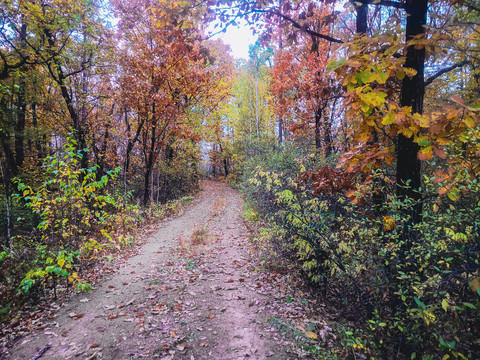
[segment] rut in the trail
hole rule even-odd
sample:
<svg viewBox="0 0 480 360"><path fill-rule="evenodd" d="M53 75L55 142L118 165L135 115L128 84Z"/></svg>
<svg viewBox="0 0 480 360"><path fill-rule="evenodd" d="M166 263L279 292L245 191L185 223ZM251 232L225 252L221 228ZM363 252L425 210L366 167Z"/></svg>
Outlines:
<svg viewBox="0 0 480 360"><path fill-rule="evenodd" d="M204 182L205 190L183 216L165 222L144 246L139 254L129 259L115 275L91 292L75 295L58 312L55 317L45 322L45 328L19 339L6 355L7 359L30 359L48 344L51 344L43 355L43 359L133 359L137 358L160 359L280 359L299 358L299 351L292 352L292 347L285 337L269 329L266 319L280 310L278 304L268 290L269 276L258 274L250 255L246 228L241 218L242 202L239 194L222 183Z"/></svg>

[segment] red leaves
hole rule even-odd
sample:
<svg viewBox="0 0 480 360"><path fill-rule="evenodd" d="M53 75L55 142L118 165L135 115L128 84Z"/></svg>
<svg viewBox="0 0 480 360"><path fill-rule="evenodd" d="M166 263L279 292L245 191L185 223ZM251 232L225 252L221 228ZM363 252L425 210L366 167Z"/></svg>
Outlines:
<svg viewBox="0 0 480 360"><path fill-rule="evenodd" d="M308 171L302 174L300 178L304 183L312 182L311 186L314 190L314 195L317 195L321 193L341 193L353 189L355 185L354 179L355 175L341 170L334 169L328 166L320 167L314 172Z"/></svg>

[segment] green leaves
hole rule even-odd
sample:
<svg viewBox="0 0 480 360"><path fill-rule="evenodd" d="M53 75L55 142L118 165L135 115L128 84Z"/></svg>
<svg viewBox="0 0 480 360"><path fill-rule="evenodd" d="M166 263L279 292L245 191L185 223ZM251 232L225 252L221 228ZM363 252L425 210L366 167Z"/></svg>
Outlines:
<svg viewBox="0 0 480 360"><path fill-rule="evenodd" d="M414 300L415 302L421 309L426 310L426 306L418 297L414 296Z"/></svg>
<svg viewBox="0 0 480 360"><path fill-rule="evenodd" d="M331 71L336 69L346 62L348 60L344 58L342 58L338 60L333 60L328 63L327 66L327 71Z"/></svg>

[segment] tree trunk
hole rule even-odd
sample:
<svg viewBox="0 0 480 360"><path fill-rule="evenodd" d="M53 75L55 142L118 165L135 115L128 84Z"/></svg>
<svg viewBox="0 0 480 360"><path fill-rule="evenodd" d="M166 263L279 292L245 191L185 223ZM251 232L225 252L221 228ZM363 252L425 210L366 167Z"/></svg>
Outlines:
<svg viewBox="0 0 480 360"><path fill-rule="evenodd" d="M421 163L417 156L419 149L418 144L414 142L413 137L409 138L400 133L397 139L397 166L396 171L397 195L402 199L410 198L416 201L420 200L421 195L418 191L421 185ZM425 89L424 84L424 73L425 51L424 46L418 49L413 46L409 46L406 55L405 67L415 69L417 74L411 78L406 75L403 80L400 97L400 106L412 106L412 113L422 114ZM406 34L406 40L409 41L414 37L425 33L425 28L427 12L427 0L408 0L405 4L405 8L407 13ZM409 213L411 224L415 224L420 222L422 218L422 204L418 202Z"/></svg>
<svg viewBox="0 0 480 360"><path fill-rule="evenodd" d="M6 163L6 172L3 171L3 163L0 156L0 167L1 175L3 179L4 186L5 202L6 212L5 216L6 224L6 230L5 234L6 240L6 244L11 252L12 249L11 236L12 225L9 203L10 195L10 171Z"/></svg>
<svg viewBox="0 0 480 360"><path fill-rule="evenodd" d="M150 198L150 179L152 174L154 162L155 155L156 129L155 124L152 129L152 132L150 140L150 146L146 160L146 168L144 180L144 193L143 204L145 207L148 203Z"/></svg>
<svg viewBox="0 0 480 360"><path fill-rule="evenodd" d="M17 99L17 120L15 126L15 157L16 165L19 169L23 164L25 156L24 151L25 121L26 123L26 105L25 72L21 71L19 78L18 92ZM24 49L26 48L27 32L27 26L23 23L20 30L20 47Z"/></svg>
<svg viewBox="0 0 480 360"><path fill-rule="evenodd" d="M366 35L366 34L368 30L367 20L368 16L368 4L364 3L361 1L353 1L355 7L356 13L356 33L359 34Z"/></svg>
<svg viewBox="0 0 480 360"><path fill-rule="evenodd" d="M315 147L317 150L321 148L321 124L323 108L320 104L315 112Z"/></svg>
<svg viewBox="0 0 480 360"><path fill-rule="evenodd" d="M258 64L256 64L255 81L256 102L255 110L256 118L256 124L257 140L258 142L259 136L259 100L258 81Z"/></svg>
<svg viewBox="0 0 480 360"><path fill-rule="evenodd" d="M283 141L283 119L282 115L279 115L278 122L278 144L281 145ZM280 35L279 44L279 48L280 52L281 52L283 48L282 39L282 35ZM282 94L280 94L279 99L280 103L282 100ZM279 0L279 7L281 4L282 0ZM282 81L282 77L280 75L280 81Z"/></svg>
<svg viewBox="0 0 480 360"><path fill-rule="evenodd" d="M68 90L66 81L68 77L65 73L61 63L57 56L52 59L55 70L52 67L52 63L48 63L48 69L54 80L60 88L62 96L73 124L73 128L75 129L75 137L77 142L76 149L82 156L80 162L80 166L83 170L88 168L88 158L86 150L86 139L83 121L81 121L70 92ZM48 44L53 48L55 48L55 41L52 35L48 29L45 29L44 32L47 38Z"/></svg>

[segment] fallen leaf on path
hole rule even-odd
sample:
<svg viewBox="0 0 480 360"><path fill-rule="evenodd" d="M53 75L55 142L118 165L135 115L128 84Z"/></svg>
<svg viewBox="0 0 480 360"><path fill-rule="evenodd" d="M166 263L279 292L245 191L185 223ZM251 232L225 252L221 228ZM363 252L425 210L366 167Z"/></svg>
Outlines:
<svg viewBox="0 0 480 360"><path fill-rule="evenodd" d="M73 320L77 320L81 318L85 315L84 313L78 314L75 312L70 313L69 315Z"/></svg>
<svg viewBox="0 0 480 360"><path fill-rule="evenodd" d="M187 345L186 343L184 343L176 345L177 350L181 351L186 350L184 349L188 346Z"/></svg>
<svg viewBox="0 0 480 360"><path fill-rule="evenodd" d="M211 320L214 316L214 314L209 314L208 316Z"/></svg>
<svg viewBox="0 0 480 360"><path fill-rule="evenodd" d="M89 349L91 349L96 348L100 346L100 344L94 343L95 344L91 344L89 347Z"/></svg>
<svg viewBox="0 0 480 360"><path fill-rule="evenodd" d="M118 315L114 314L110 314L108 317L109 320L114 319L118 317Z"/></svg>

